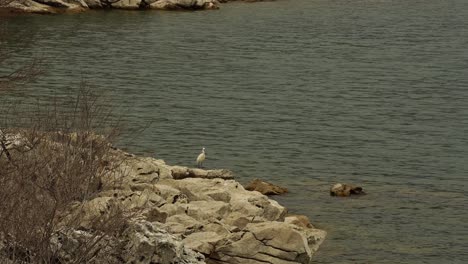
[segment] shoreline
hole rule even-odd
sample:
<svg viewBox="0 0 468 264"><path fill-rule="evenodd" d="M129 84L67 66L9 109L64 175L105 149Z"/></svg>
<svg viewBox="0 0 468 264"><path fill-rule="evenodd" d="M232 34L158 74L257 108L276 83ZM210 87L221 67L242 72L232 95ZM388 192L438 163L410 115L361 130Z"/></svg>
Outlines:
<svg viewBox="0 0 468 264"><path fill-rule="evenodd" d="M314 227L305 215L290 215L284 206L257 191L249 191L236 181L234 172L224 169L207 170L166 164L163 160L150 157L137 156L114 147L103 137L88 133L82 134L75 133L67 134L59 132L55 134L42 134L42 143L35 145L28 138L20 133L2 133L2 154L0 160L6 167L10 165L20 170L22 166L18 162L18 151L33 154L41 154L35 158L46 159L45 169L51 174L42 174L35 169L32 179L26 176L25 180L33 187L47 193L35 194L43 201L49 193L55 202L53 217L48 220L50 229L45 240L34 241L53 249L54 258L60 259L62 263L76 263L77 259L87 259L86 263L199 264L260 264L264 263L287 264L309 264L314 254L325 239L327 232ZM14 261L16 257L22 256L26 259L41 258L29 250L20 232L14 236L4 231L0 244L0 263ZM81 186L86 188L84 192L74 198L66 198L77 193L72 190ZM49 161L50 157L59 159L55 165ZM77 169L69 171L62 166ZM42 158L44 151L49 154ZM11 250L16 253L8 255ZM75 182L83 174L82 179ZM23 200L20 194L18 199Z"/></svg>
<svg viewBox="0 0 468 264"><path fill-rule="evenodd" d="M58 0L14 0L0 7L0 15L7 13L15 13L19 14L23 13L44 14L67 14L80 13L92 10L127 10L138 11L155 10L178 11L216 10L223 4L235 2L243 2L247 3L260 2L265 2L265 0L185 0L98 0L72 0L68 1ZM275 1L273 0L266 0L267 1Z"/></svg>

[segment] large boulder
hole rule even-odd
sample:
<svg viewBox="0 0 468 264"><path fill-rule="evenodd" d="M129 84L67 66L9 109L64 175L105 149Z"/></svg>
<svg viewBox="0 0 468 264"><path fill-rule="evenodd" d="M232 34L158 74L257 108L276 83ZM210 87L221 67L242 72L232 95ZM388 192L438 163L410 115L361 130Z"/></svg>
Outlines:
<svg viewBox="0 0 468 264"><path fill-rule="evenodd" d="M246 190L253 191L257 191L265 195L277 195L284 194L288 192L287 188L281 187L258 179L256 179L252 181L245 187Z"/></svg>
<svg viewBox="0 0 468 264"><path fill-rule="evenodd" d="M223 244L218 244L208 263L240 263L252 264L271 263L280 264L309 263L313 252L308 241L313 241L320 244L326 234L321 231L312 232L307 234L289 224L280 222L265 222L263 223L254 223L248 224L244 230L233 234L225 240Z"/></svg>

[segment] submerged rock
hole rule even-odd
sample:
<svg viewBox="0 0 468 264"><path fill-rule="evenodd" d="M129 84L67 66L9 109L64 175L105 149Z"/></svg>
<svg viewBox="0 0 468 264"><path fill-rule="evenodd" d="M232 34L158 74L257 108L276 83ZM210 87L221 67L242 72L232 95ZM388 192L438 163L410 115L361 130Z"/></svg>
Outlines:
<svg viewBox="0 0 468 264"><path fill-rule="evenodd" d="M330 190L330 195L333 196L347 197L351 195L360 195L365 194L362 187L358 186L351 185L338 183L338 184L333 185Z"/></svg>
<svg viewBox="0 0 468 264"><path fill-rule="evenodd" d="M288 192L287 188L281 187L258 179L255 179L246 186L245 189L251 191L257 191L265 195L278 195L283 194Z"/></svg>

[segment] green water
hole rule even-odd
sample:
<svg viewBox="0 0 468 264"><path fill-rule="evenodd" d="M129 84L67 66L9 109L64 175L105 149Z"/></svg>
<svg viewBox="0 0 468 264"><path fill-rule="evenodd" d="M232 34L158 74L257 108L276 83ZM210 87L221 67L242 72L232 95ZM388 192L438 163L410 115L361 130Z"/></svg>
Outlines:
<svg viewBox="0 0 468 264"><path fill-rule="evenodd" d="M293 212L308 215L315 225L328 231L329 235L314 259L316 263L468 263L468 198L466 193L468 174L468 2L463 0L427 1L367 0L343 1L285 0L251 4L236 3L224 5L219 11L199 12L143 12L105 11L71 15L49 16L36 15L0 18L6 33L4 43L14 54L12 65L39 55L46 63L47 75L21 91L26 101L37 95L66 93L75 88L82 79L92 82L97 91L106 92L107 100L116 105L129 126L153 124L136 138L129 135L122 143L130 151L164 159L171 164L192 165L202 146L208 148L206 166L210 168L230 168L242 183L258 177L287 187L291 193L277 199ZM348 199L339 199L328 196L328 189L335 182L355 183L363 186L369 195ZM0 71L8 70L9 65L2 63Z"/></svg>

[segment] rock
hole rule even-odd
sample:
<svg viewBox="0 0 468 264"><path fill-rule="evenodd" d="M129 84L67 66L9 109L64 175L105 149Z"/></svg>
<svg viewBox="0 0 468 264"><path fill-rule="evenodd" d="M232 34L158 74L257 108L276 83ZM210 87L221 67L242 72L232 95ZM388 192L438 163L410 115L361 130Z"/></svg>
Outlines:
<svg viewBox="0 0 468 264"><path fill-rule="evenodd" d="M191 178L187 178L182 180L167 180L161 183L170 185L176 188L188 196L190 201L212 201L216 200L212 198L213 192L217 192L218 197L224 193L226 197L230 197L229 202L230 210L244 214L247 218L256 217L264 218L266 220L274 221L278 220L282 221L287 212L286 208L279 205L276 201L268 199L268 197L257 192L246 191L239 183L233 180L228 180L216 179L212 180L208 179ZM209 208L209 203L207 205Z"/></svg>
<svg viewBox="0 0 468 264"><path fill-rule="evenodd" d="M252 181L245 187L246 190L253 191L257 191L265 195L277 195L287 193L288 191L286 188L275 185L258 179L256 179Z"/></svg>
<svg viewBox="0 0 468 264"><path fill-rule="evenodd" d="M310 222L307 216L301 215L289 215L285 218L284 222L286 223L293 224L300 227L307 228L313 228L313 226Z"/></svg>
<svg viewBox="0 0 468 264"><path fill-rule="evenodd" d="M234 177L233 173L230 171L225 169L209 170L197 169L193 168L189 168L177 166L173 166L172 169L172 178L174 179L197 178L212 179L216 178L227 179L233 179Z"/></svg>
<svg viewBox="0 0 468 264"><path fill-rule="evenodd" d="M14 0L5 7L17 12L36 13L47 13L51 14L63 12L79 12L88 9L86 2L79 0Z"/></svg>
<svg viewBox="0 0 468 264"><path fill-rule="evenodd" d="M216 0L159 0L154 2L149 5L151 9L177 10L180 9L190 9L194 10L201 9L218 9L219 7L219 2Z"/></svg>
<svg viewBox="0 0 468 264"><path fill-rule="evenodd" d="M204 193L212 199L216 201L221 201L227 203L229 203L231 199L231 195L227 192L223 192L222 190L213 190L209 191L205 192L207 193Z"/></svg>
<svg viewBox="0 0 468 264"><path fill-rule="evenodd" d="M183 246L183 244L170 234L162 228L152 223L145 221L141 221L132 224L130 227L125 230L124 235L128 241L125 246L123 259L125 263L147 263L170 264L174 263L185 264L199 264L204 263L204 256L189 249Z"/></svg>
<svg viewBox="0 0 468 264"><path fill-rule="evenodd" d="M172 166L171 169L171 174L173 179L183 179L189 177L188 167L176 166Z"/></svg>
<svg viewBox="0 0 468 264"><path fill-rule="evenodd" d="M77 0L76 3L75 3L59 0L33 0L36 2L49 6L59 8L71 8L76 7L79 2Z"/></svg>
<svg viewBox="0 0 468 264"><path fill-rule="evenodd" d="M191 234L184 239L183 242L187 247L197 252L199 252L207 256L208 256L214 252L216 248L216 245L220 244L224 239L224 237L219 235L215 232L200 232Z"/></svg>
<svg viewBox="0 0 468 264"><path fill-rule="evenodd" d="M155 185L155 192L157 193L164 199L168 202L170 203L174 203L178 198L176 197L179 196L181 194L180 190L166 184L159 184Z"/></svg>
<svg viewBox="0 0 468 264"><path fill-rule="evenodd" d="M50 6L36 2L32 0L23 0L21 1L13 1L7 4L6 7L16 12L35 13L55 13L54 9Z"/></svg>
<svg viewBox="0 0 468 264"><path fill-rule="evenodd" d="M223 244L218 245L210 257L210 263L249 263L253 264L270 263L280 264L309 263L312 255L312 251L309 242L313 240L320 244L325 234L324 233L306 234L288 224L279 222L265 222L263 223L252 223L247 225L244 231L233 234L226 239ZM318 239L309 239L314 234Z"/></svg>
<svg viewBox="0 0 468 264"><path fill-rule="evenodd" d="M203 227L203 223L202 223L191 217L185 214L177 214L167 218L165 227L166 226L171 233L176 234L181 234L188 235L198 231L201 231Z"/></svg>
<svg viewBox="0 0 468 264"><path fill-rule="evenodd" d="M88 7L92 9L103 8L104 6L101 2L100 0L84 0L84 1Z"/></svg>
<svg viewBox="0 0 468 264"><path fill-rule="evenodd" d="M166 222L168 215L167 213L162 211L157 208L152 208L148 210L142 215L145 216L145 217L147 221L152 222L166 223Z"/></svg>
<svg viewBox="0 0 468 264"><path fill-rule="evenodd" d="M347 197L351 195L358 195L365 194L365 193L362 188L362 187L351 185L338 183L338 184L333 185L330 190L330 195L333 196Z"/></svg>
<svg viewBox="0 0 468 264"><path fill-rule="evenodd" d="M142 0L118 0L120 1L112 2L111 5L112 7L118 9L129 9L127 10L135 9L139 9L141 4Z"/></svg>
<svg viewBox="0 0 468 264"><path fill-rule="evenodd" d="M217 201L194 201L189 203L187 207L187 215L188 215L200 221L210 219L216 219L220 220L221 219L230 212L230 208L229 204L223 202Z"/></svg>

